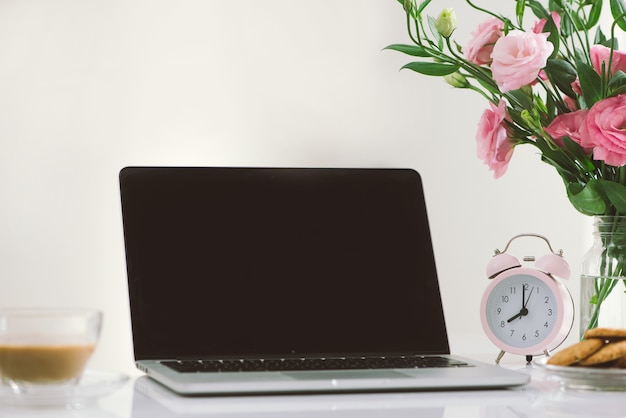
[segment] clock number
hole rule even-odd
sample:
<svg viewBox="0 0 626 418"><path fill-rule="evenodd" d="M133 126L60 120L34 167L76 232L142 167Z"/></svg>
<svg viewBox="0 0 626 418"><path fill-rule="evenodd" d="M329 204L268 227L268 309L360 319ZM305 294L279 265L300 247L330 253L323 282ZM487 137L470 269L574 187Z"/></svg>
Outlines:
<svg viewBox="0 0 626 418"><path fill-rule="evenodd" d="M511 288L510 286L510 292L511 294L515 294L516 292L516 287L512 286Z"/></svg>
<svg viewBox="0 0 626 418"><path fill-rule="evenodd" d="M502 302L504 303L508 303L509 299L509 297L505 295L506 296L502 296Z"/></svg>
<svg viewBox="0 0 626 418"><path fill-rule="evenodd" d="M525 341L526 341L527 337L526 339L526 334L523 334L522 336L522 340Z"/></svg>
<svg viewBox="0 0 626 418"><path fill-rule="evenodd" d="M510 331L510 336L514 336L513 335L515 332L515 330L513 329L511 330Z"/></svg>
<svg viewBox="0 0 626 418"><path fill-rule="evenodd" d="M500 315L501 313L501 308L497 308L497 314Z"/></svg>
<svg viewBox="0 0 626 418"><path fill-rule="evenodd" d="M535 338L538 338L540 335L539 330L536 330L535 333Z"/></svg>
<svg viewBox="0 0 626 418"><path fill-rule="evenodd" d="M502 328L506 327L505 326L505 321L501 321L500 326Z"/></svg>
<svg viewBox="0 0 626 418"><path fill-rule="evenodd" d="M552 309L548 309L548 315L551 316L552 316L553 312Z"/></svg>
<svg viewBox="0 0 626 418"><path fill-rule="evenodd" d="M549 328L549 325L547 321L546 321L544 325L545 328Z"/></svg>

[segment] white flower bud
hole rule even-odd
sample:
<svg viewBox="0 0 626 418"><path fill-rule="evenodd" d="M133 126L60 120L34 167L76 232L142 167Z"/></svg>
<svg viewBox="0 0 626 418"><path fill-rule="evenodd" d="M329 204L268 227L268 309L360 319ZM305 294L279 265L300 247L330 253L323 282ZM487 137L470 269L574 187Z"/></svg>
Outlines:
<svg viewBox="0 0 626 418"><path fill-rule="evenodd" d="M456 14L453 8L445 8L440 14L435 22L435 26L438 32L445 38L449 38L453 32L456 28Z"/></svg>

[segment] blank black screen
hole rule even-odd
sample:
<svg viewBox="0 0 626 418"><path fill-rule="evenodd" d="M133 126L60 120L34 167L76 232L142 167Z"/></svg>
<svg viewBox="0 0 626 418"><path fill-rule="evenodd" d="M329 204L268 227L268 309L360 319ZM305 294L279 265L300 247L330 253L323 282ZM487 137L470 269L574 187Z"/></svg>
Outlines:
<svg viewBox="0 0 626 418"><path fill-rule="evenodd" d="M449 351L420 176L414 170L402 169L157 167L127 167L120 172L121 196L135 357L139 359L174 357L248 356L282 354L413 352L423 354Z"/></svg>

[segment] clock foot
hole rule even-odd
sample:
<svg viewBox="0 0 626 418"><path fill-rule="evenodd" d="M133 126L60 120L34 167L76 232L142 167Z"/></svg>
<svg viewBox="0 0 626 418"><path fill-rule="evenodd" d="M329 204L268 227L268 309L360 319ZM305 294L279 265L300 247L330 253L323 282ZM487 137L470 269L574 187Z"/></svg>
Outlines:
<svg viewBox="0 0 626 418"><path fill-rule="evenodd" d="M526 355L526 360L527 364L530 364L532 362L533 356L531 355Z"/></svg>
<svg viewBox="0 0 626 418"><path fill-rule="evenodd" d="M500 360L501 360L505 353L505 351L501 350L495 361L496 364L499 364Z"/></svg>

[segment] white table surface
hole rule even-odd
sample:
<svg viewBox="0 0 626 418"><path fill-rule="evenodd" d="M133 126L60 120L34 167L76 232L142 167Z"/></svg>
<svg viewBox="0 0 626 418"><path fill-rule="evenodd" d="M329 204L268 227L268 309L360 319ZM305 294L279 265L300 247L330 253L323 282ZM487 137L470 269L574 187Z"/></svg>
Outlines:
<svg viewBox="0 0 626 418"><path fill-rule="evenodd" d="M427 418L472 418L497 417L501 418L540 417L626 417L626 392L573 391L562 389L560 382L536 367L521 364L504 365L531 374L531 383L514 389L469 391L412 392L392 393L291 395L285 396L248 396L183 398L174 394L145 376L133 377L122 388L90 405L80 409L17 407L0 405L0 417L93 418L159 418L182 417L217 417L240 418L248 417L307 418L323 417L342 418L396 417Z"/></svg>

